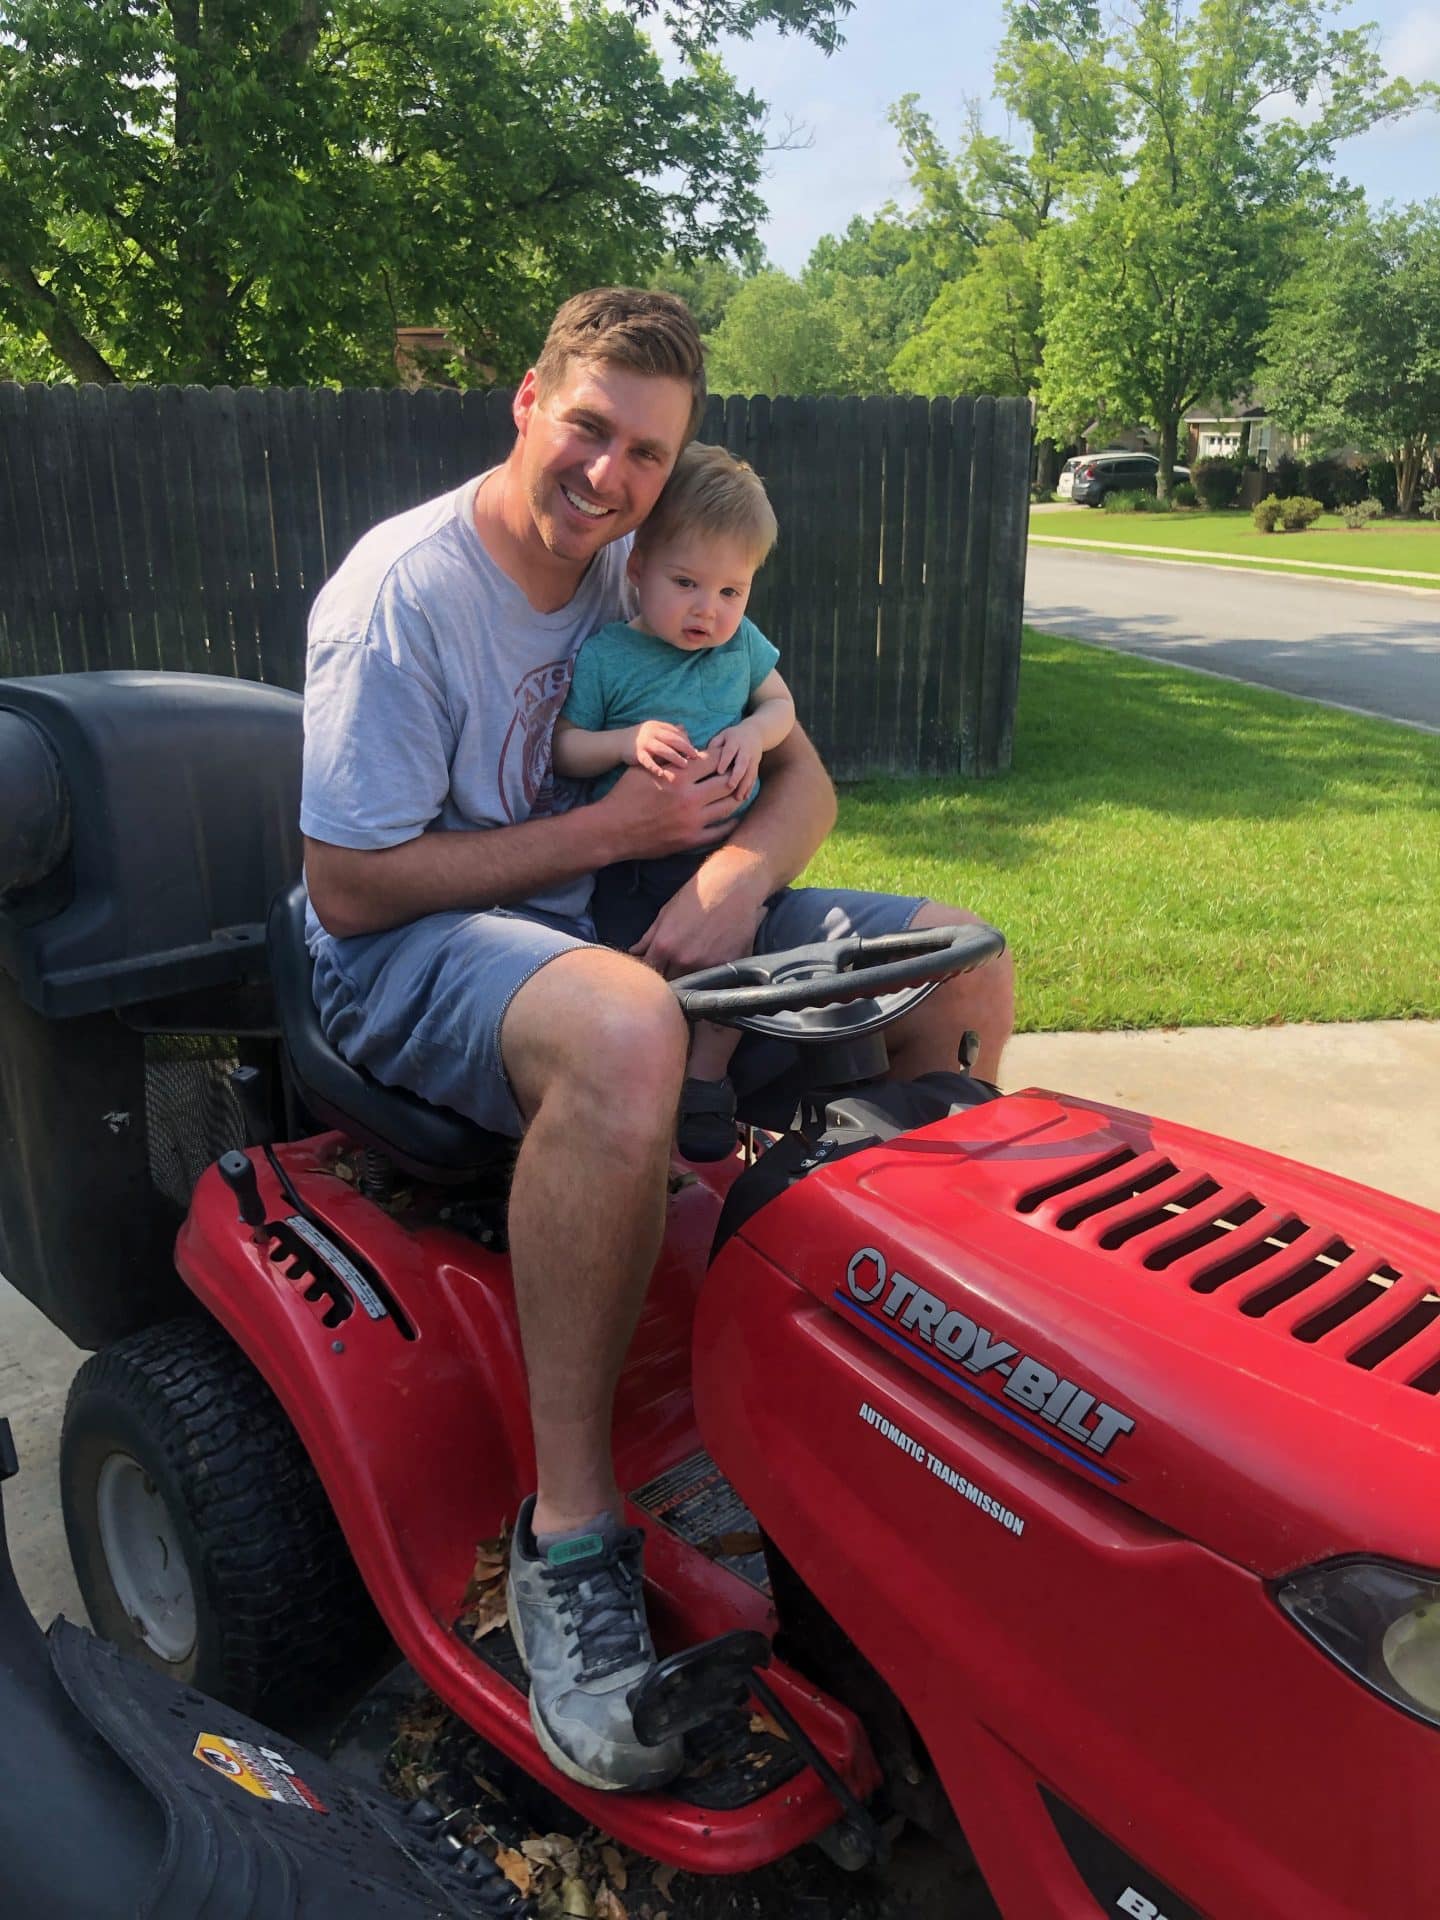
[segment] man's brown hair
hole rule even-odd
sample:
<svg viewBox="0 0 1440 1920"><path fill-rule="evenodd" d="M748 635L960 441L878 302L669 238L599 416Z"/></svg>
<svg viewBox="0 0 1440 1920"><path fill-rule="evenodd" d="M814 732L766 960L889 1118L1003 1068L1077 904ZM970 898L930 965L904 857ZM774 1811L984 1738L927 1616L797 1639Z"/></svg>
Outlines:
<svg viewBox="0 0 1440 1920"><path fill-rule="evenodd" d="M625 287L591 289L569 299L557 311L535 366L537 393L543 401L562 380L571 359L609 362L642 374L676 378L691 386L692 404L687 440L694 436L704 410L707 392L704 368L704 349L693 317L682 299L670 294Z"/></svg>
<svg viewBox="0 0 1440 1920"><path fill-rule="evenodd" d="M635 547L640 552L687 533L735 541L751 555L757 568L767 558L777 536L777 521L759 474L720 446L692 443L682 451L652 511L636 533Z"/></svg>

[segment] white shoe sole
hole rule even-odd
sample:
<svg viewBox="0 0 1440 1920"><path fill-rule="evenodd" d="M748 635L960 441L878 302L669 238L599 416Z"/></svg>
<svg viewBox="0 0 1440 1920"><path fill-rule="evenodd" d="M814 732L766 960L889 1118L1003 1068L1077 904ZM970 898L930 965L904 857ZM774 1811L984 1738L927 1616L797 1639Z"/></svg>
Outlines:
<svg viewBox="0 0 1440 1920"><path fill-rule="evenodd" d="M651 1783L622 1783L593 1774L578 1763L560 1747L539 1714L532 1685L528 1698L529 1716L539 1745L553 1766L567 1777L594 1790L602 1792L627 1792L657 1791L668 1783L668 1777ZM515 1646L528 1677L530 1669L519 1619L519 1610L514 1603L513 1590L507 1584L507 1615Z"/></svg>

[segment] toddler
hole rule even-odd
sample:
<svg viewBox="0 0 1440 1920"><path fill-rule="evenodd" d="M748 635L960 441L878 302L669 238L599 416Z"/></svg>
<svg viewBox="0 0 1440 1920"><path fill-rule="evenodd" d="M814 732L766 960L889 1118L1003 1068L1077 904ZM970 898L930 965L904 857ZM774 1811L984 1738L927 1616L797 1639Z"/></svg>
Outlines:
<svg viewBox="0 0 1440 1920"><path fill-rule="evenodd" d="M777 669L778 651L744 614L753 578L776 538L776 519L758 475L723 449L693 443L683 451L661 496L636 535L627 570L639 611L629 623L614 621L589 638L577 654L572 685L553 737L553 765L565 776L593 779L595 799L607 792L627 765L638 765L663 780L707 750L742 813L758 794L761 756L786 738L796 721L793 700ZM700 1022L694 1032L677 1138L681 1154L692 1160L719 1160L734 1150L735 1095L726 1074L739 1036L734 1030ZM591 910L600 940L627 951L639 942L666 901L693 875L711 850L708 846L667 858L623 862L598 874Z"/></svg>

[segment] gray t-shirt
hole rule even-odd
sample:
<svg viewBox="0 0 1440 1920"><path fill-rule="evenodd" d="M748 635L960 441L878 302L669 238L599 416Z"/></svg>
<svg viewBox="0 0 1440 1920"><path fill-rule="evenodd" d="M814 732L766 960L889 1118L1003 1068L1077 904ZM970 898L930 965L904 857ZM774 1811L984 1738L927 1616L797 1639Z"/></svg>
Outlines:
<svg viewBox="0 0 1440 1920"><path fill-rule="evenodd" d="M569 809L579 790L552 775L551 740L581 641L625 610L628 537L599 551L569 604L554 613L539 613L484 549L473 523L473 502L485 476L378 525L363 537L319 593L309 620L301 826L310 838L354 849L383 849L435 830L501 827ZM570 918L585 914L592 880L586 876L536 895L523 905Z"/></svg>

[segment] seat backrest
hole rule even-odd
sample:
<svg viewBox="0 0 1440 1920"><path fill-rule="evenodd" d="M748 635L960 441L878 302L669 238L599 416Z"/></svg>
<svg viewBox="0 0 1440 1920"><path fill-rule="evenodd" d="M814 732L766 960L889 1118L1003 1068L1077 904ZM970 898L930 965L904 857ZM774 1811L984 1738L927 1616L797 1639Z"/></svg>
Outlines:
<svg viewBox="0 0 1440 1920"><path fill-rule="evenodd" d="M312 992L313 964L306 940L307 896L303 881L275 897L268 920L268 944L272 981L288 1066L301 1100L317 1120L376 1150L414 1177L442 1182L463 1179L512 1149L509 1139L483 1129L451 1110L433 1105L406 1089L382 1085L363 1069L347 1062L326 1039Z"/></svg>

